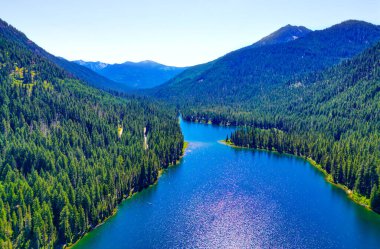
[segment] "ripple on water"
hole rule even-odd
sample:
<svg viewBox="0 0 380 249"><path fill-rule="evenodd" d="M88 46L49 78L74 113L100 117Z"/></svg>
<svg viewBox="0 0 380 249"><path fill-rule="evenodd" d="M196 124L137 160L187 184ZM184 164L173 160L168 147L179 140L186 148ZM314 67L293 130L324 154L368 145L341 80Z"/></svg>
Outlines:
<svg viewBox="0 0 380 249"><path fill-rule="evenodd" d="M188 244L194 245L198 248L260 248L270 246L272 231L271 227L274 222L270 210L274 208L267 204L265 209L261 208L264 206L263 199L259 196L249 196L236 192L233 189L224 194L218 194L216 198L204 198L200 196L195 200L191 200L192 206L187 209L187 226L192 230L192 237Z"/></svg>
<svg viewBox="0 0 380 249"><path fill-rule="evenodd" d="M186 151L187 155L178 167L172 167L160 178L159 183L136 195L120 206L118 214L86 237L76 248L123 248L308 248L380 248L380 217L351 202L343 192L326 183L322 176L318 173L306 162L292 157L248 150L233 149L216 143L232 131L225 128L181 123L186 140L190 142Z"/></svg>

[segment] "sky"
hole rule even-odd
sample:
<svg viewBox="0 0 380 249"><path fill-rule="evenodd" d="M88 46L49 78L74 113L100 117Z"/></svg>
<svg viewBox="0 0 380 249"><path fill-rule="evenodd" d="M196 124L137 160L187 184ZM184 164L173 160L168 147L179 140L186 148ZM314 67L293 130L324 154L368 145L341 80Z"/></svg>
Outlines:
<svg viewBox="0 0 380 249"><path fill-rule="evenodd" d="M50 53L71 60L101 61L108 63L121 63L127 61L153 60L167 65L180 66L188 66L208 62L236 49L249 45L283 26L288 24L305 26L311 30L323 29L349 19L362 20L380 25L380 0L190 0L28 0L1 0L0 9L0 18L23 32L32 40Z"/></svg>

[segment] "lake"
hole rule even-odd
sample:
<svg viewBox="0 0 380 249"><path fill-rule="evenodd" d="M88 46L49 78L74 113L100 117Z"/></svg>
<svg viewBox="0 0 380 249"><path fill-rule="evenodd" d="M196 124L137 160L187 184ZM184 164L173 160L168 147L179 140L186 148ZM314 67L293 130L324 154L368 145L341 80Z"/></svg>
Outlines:
<svg viewBox="0 0 380 249"><path fill-rule="evenodd" d="M380 216L356 204L346 197L345 192L326 182L322 174L303 159L267 152L233 148L217 143L231 133L232 128L183 122L180 122L186 140L189 144L186 154L179 165L170 168L162 175L157 184L137 194L120 205L117 214L84 237L74 248L192 248L380 248Z"/></svg>

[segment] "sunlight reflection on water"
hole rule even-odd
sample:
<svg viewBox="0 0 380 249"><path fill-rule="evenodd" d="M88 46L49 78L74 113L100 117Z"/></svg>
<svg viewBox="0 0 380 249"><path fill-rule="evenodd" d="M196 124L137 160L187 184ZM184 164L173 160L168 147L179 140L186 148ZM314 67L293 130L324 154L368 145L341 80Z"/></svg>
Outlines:
<svg viewBox="0 0 380 249"><path fill-rule="evenodd" d="M225 128L194 124L182 123L181 127L189 144L185 156L177 167L170 167L162 176L156 185L147 189L124 202L120 207L117 215L84 238L75 248L123 249L130 248L250 248L379 248L380 238L380 217L351 202L342 191L336 189L326 182L320 174L306 162L298 158L259 151L235 149L216 142L232 131Z"/></svg>
<svg viewBox="0 0 380 249"><path fill-rule="evenodd" d="M247 195L236 188L235 176L228 179L223 179L225 185L231 187L224 193L207 187L189 202L193 204L186 210L187 225L190 229L193 236L187 244L193 245L197 248L266 248L270 247L271 237L273 231L272 227L274 223L272 219L273 215L273 210L276 210L274 202L269 203L261 193L254 195Z"/></svg>

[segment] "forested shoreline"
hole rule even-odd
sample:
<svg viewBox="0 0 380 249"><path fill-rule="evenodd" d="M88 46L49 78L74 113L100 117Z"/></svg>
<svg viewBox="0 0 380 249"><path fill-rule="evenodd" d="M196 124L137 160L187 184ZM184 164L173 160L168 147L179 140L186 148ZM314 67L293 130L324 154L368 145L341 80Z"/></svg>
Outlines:
<svg viewBox="0 0 380 249"><path fill-rule="evenodd" d="M231 135L229 140L237 146L274 150L313 159L329 174L332 182L346 186L359 201L370 207L376 212L380 212L380 132L380 42L380 27L372 24L353 20L338 24L324 30L309 32L302 37L293 41L283 43L271 39L276 32L266 38L274 42L269 45L255 44L232 52L212 62L190 68L166 84L157 88L153 95L176 105L187 121L242 127Z"/></svg>
<svg viewBox="0 0 380 249"><path fill-rule="evenodd" d="M183 73L152 95L168 102L164 103L145 97L138 97L119 92L111 92L112 87L104 85L97 86L110 92L95 89L79 79L85 77L98 81L96 75L88 75L77 67L70 71L70 62L64 62L41 49L20 32L0 20L0 247L5 249L16 248L59 248L71 245L114 213L117 206L124 199L156 182L162 170L176 163L182 156L185 143L178 121L177 111L182 112L184 120L225 125L234 125L240 127L227 137L225 141L240 147L262 149L291 154L314 160L329 176L330 181L345 186L353 192L359 201L380 213L380 43L371 44L380 38L380 27L363 22L349 21L323 31L312 32L296 41L264 46L251 46L234 52L212 62L197 66Z"/></svg>
<svg viewBox="0 0 380 249"><path fill-rule="evenodd" d="M285 114L282 119L280 114L274 115L270 112L269 117L277 117L281 122L271 122L268 118L268 125L253 121L250 125L240 128L230 135L226 140L237 146L277 151L281 153L287 153L311 159L321 166L329 175L331 181L345 186L354 193L356 201L368 206L376 212L380 212L380 192L379 188L380 164L380 153L379 147L380 141L379 126L380 114L379 110L380 96L379 91L380 73L380 43L352 60L348 61L314 77L306 77L300 80L305 87L295 90L289 89L288 95L293 96L288 98L289 103L283 106ZM304 99L293 99L296 94ZM316 89L325 89L318 93ZM224 124L231 121L225 121Z"/></svg>
<svg viewBox="0 0 380 249"><path fill-rule="evenodd" d="M65 71L49 60L31 51L16 40L10 40L0 32L0 172L0 248L49 248L69 245L110 216L121 201L132 194L156 182L160 170L174 163L180 158L184 144L176 113L173 109L156 102L133 97L120 98L88 86L84 83L73 78ZM148 148L144 147L144 127L147 135Z"/></svg>

